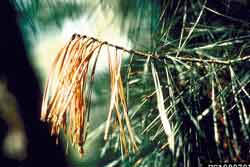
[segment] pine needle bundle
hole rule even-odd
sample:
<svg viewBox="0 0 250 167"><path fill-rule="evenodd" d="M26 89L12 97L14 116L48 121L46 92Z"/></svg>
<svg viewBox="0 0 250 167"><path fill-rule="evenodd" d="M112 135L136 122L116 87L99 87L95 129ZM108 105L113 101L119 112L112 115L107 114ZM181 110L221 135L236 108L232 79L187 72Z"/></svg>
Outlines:
<svg viewBox="0 0 250 167"><path fill-rule="evenodd" d="M83 146L86 140L87 134L89 115L91 104L91 96L97 61L102 47L105 44L107 48L109 47L106 42L101 42L93 38L91 38L74 34L72 38L58 54L54 61L45 86L41 116L41 120L46 121L51 125L51 135L54 135L58 137L61 129L70 137L72 144L77 146L78 150L81 155L83 154ZM110 53L108 54L109 62L108 60L111 80L111 99L110 108L105 136L105 140L107 137L111 115L113 108L116 112L117 118L119 123L121 140L121 145L126 151L126 139L124 127L122 120L122 116L124 116L130 139L134 149L137 149L133 133L128 116L126 102L122 84L122 80L120 75L121 59L121 55L117 55L117 48L113 59ZM122 108L123 114L119 109L120 103ZM93 65L90 65L90 60L94 60ZM88 75L89 69L90 71L90 75Z"/></svg>
<svg viewBox="0 0 250 167"><path fill-rule="evenodd" d="M119 101L121 104L125 120L125 124L126 124L128 130L129 136L132 146L134 152L137 148L133 133L128 116L127 111L127 107L124 93L123 89L122 80L120 74L121 63L122 57L121 59L121 54L118 54L118 50L116 47L115 51L115 55L113 58L110 52L109 47L108 50L108 60L110 76L110 80L111 84L110 83L111 89L111 99L108 117L107 120L107 124L106 126L104 139L107 140L108 132L111 119L112 111L115 110L119 126L120 136L121 150L125 152L126 153L128 153L128 147L127 147L125 130L120 112L119 105Z"/></svg>

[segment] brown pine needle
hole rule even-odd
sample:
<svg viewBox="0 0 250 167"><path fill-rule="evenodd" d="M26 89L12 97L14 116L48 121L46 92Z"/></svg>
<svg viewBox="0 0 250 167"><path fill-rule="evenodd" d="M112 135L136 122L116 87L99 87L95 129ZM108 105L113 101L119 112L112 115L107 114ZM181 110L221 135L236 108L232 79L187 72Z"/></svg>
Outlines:
<svg viewBox="0 0 250 167"><path fill-rule="evenodd" d="M90 38L85 36L73 35L71 40L60 51L53 62L45 87L42 107L41 116L41 120L46 121L51 124L51 135L59 135L61 128L64 133L70 137L73 146L77 146L78 151L82 156L83 152L83 146L86 140L87 136L89 113L91 105L91 99L92 89L98 58L103 45L110 47L106 42L100 42L93 38ZM128 143L132 143L132 148L134 152L137 148L135 139L129 118L123 89L122 80L120 75L121 61L121 54L118 54L118 50L116 47L114 56L113 58L109 52L108 57L109 61L110 83L111 95L110 106L105 133L105 139L107 139L108 132L110 127L112 111L114 110L118 121L120 134L120 141L121 147L126 155L128 152ZM94 64L90 67L90 61L94 58ZM92 75L88 76L89 69ZM127 139L127 132L129 137Z"/></svg>
<svg viewBox="0 0 250 167"><path fill-rule="evenodd" d="M120 138L122 150L124 150L125 154L128 152L126 136L122 118L120 112L121 114L119 103L121 104L122 109L125 120L125 123L128 130L129 138L130 142L132 143L132 147L133 151L137 150L138 149L135 141L133 132L130 123L127 112L127 108L125 99L125 95L124 95L122 82L120 74L121 63L122 57L121 59L121 54L118 54L118 51L116 47L115 52L115 56L113 57L111 56L109 48L108 49L108 60L110 76L111 88L111 95L110 106L107 120L104 138L106 141L108 136L111 119L111 117L113 109L115 109L120 128Z"/></svg>

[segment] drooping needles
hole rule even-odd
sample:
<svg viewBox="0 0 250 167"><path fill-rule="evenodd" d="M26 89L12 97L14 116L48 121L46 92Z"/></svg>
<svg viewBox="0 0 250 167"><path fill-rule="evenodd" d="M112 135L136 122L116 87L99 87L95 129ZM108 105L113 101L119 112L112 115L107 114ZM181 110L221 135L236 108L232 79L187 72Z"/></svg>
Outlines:
<svg viewBox="0 0 250 167"><path fill-rule="evenodd" d="M74 34L71 39L60 51L52 64L45 87L42 107L41 116L41 120L46 121L51 125L51 135L56 135L57 137L62 129L71 140L73 145L77 146L78 150L81 155L83 154L83 146L87 137L89 114L91 106L91 96L97 62L102 47L107 47L108 51L108 62L109 66L111 95L110 106L105 133L105 139L107 139L111 120L111 114L114 109L119 125L120 139L121 145L127 154L127 139L132 145L135 151L137 148L132 128L129 120L125 95L123 89L122 79L120 74L120 70L122 61L121 54L117 48L114 50L114 54L110 54L109 45L105 42L96 41L96 39ZM127 138L124 130L127 129L129 138ZM92 59L94 64L89 63ZM127 128L123 127L126 125Z"/></svg>

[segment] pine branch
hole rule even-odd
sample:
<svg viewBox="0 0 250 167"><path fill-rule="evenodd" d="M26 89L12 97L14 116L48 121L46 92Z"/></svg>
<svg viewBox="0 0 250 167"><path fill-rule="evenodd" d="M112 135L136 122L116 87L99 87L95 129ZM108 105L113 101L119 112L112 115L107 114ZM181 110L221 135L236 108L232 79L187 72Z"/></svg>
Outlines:
<svg viewBox="0 0 250 167"><path fill-rule="evenodd" d="M74 39L76 35L77 36L84 38L90 38L95 41L101 43L105 44L109 46L126 52L132 54L146 58L150 57L156 59L166 59L175 60L193 63L200 63L204 65L211 64L225 65L229 65L250 61L250 55L245 56L243 57L232 59L215 59L217 58L209 59L196 58L188 57L178 57L167 55L160 55L151 53L147 53L132 49L128 49L121 46L116 45L105 41L104 42L98 39L93 37L89 37L85 35L82 36L78 34L73 34L72 38Z"/></svg>

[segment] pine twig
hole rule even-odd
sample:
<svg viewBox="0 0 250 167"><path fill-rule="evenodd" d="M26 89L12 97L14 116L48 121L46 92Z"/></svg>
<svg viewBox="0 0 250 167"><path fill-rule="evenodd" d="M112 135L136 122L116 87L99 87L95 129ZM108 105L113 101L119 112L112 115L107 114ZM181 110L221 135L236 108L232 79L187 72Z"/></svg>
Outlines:
<svg viewBox="0 0 250 167"><path fill-rule="evenodd" d="M128 49L121 46L116 45L105 41L104 42L98 39L93 37L89 37L85 35L82 36L78 34L74 34L72 38L73 38L76 36L78 36L84 38L90 38L95 41L101 43L102 43L115 48L119 50L125 51L125 52L139 56L148 58L148 57L156 59L166 59L177 60L192 63L200 63L204 65L210 64L225 65L229 65L250 61L250 55L234 59L204 59L200 58L184 57L178 57L167 55L161 55L149 53L147 53L140 51L132 49Z"/></svg>

